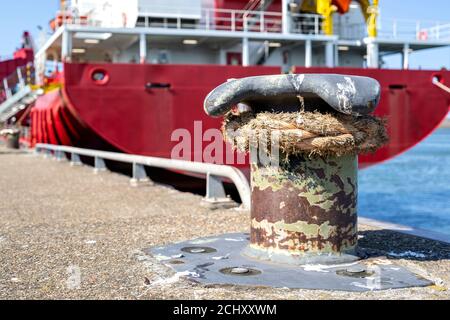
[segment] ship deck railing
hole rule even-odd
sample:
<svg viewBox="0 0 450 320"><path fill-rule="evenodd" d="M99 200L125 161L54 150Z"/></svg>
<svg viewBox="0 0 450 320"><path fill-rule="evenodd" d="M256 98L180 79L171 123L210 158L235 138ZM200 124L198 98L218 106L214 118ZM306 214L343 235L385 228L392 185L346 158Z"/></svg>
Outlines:
<svg viewBox="0 0 450 320"><path fill-rule="evenodd" d="M440 22L423 20L419 21L404 19L380 19L378 23L378 37L385 39L398 40L416 40L425 42L428 41L443 41L450 40L450 23L442 23Z"/></svg>
<svg viewBox="0 0 450 320"><path fill-rule="evenodd" d="M156 16L144 7L140 7L139 16L137 23L134 27L156 28L179 29L190 29L212 31L247 32L270 33L282 33L282 13L278 12L264 11L253 11L226 9L202 9L200 14L196 15L187 15L183 12L189 12L189 8L177 8L177 12L172 12L164 16ZM314 14L292 14L291 33L300 33L316 35L323 35L323 31L321 27L323 19L320 15ZM95 19L96 13L92 12L86 17L75 17L62 13L58 13L62 18L62 25L73 25L110 28L121 28L126 27L123 21L112 20L110 21L102 21Z"/></svg>
<svg viewBox="0 0 450 320"><path fill-rule="evenodd" d="M0 79L1 83L0 84L0 104L4 102L8 99L12 97L15 93L19 91L24 87L32 82L32 78L26 75L28 71L26 66L22 66L17 68L13 73L2 79ZM32 68L28 69L31 73Z"/></svg>
<svg viewBox="0 0 450 320"><path fill-rule="evenodd" d="M159 12L171 12L166 14L154 14L155 6L151 6L151 9L140 5L137 23L131 27L178 29L191 29L209 31L247 32L268 33L282 33L282 13L267 11L252 11L228 9L217 9L203 8L197 12L192 13L192 8L171 8L171 10L161 8ZM378 38L402 41L443 41L450 40L450 23L442 23L434 21L419 21L404 19L378 19ZM290 14L289 32L293 34L324 35L322 28L323 17L317 14ZM61 14L63 25L72 25L111 28L126 28L128 24L120 19L110 19L110 21L101 21L95 18L98 14L94 10L86 17L77 18L66 14ZM334 27L334 33L344 40L360 40L367 37L367 28L364 22L341 26L337 21Z"/></svg>
<svg viewBox="0 0 450 320"><path fill-rule="evenodd" d="M28 107L32 103L35 101L36 97L31 87L34 83L33 68L29 66L17 67L16 71L11 74L0 82L0 123L4 123L14 116Z"/></svg>

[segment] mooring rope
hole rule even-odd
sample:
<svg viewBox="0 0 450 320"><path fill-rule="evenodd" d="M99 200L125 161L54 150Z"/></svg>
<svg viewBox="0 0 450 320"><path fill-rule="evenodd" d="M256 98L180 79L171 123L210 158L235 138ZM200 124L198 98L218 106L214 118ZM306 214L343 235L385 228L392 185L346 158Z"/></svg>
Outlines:
<svg viewBox="0 0 450 320"><path fill-rule="evenodd" d="M450 94L450 87L447 86L438 80L433 80L432 83L441 89Z"/></svg>
<svg viewBox="0 0 450 320"><path fill-rule="evenodd" d="M279 150L286 155L301 154L324 156L340 156L350 154L370 153L375 151L380 147L388 142L388 137L385 126L385 121L370 115L353 116L349 115L299 111L291 113L270 113L264 112L255 114L248 112L239 115L235 115L230 112L226 115L222 129L225 139L238 150L242 152L248 152L251 147L263 147L269 154L274 144L278 144Z"/></svg>

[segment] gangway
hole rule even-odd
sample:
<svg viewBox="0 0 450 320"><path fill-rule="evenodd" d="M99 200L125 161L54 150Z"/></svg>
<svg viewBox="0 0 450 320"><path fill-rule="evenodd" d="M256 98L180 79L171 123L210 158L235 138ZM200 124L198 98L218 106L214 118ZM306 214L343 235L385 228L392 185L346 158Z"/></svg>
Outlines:
<svg viewBox="0 0 450 320"><path fill-rule="evenodd" d="M4 96L4 100L0 104L0 123L4 123L25 109L29 105L34 102L37 98L36 92L32 89L30 84L27 84L23 77L21 68L17 68L16 73L17 79L16 83L12 87L9 83L8 78L3 78L3 86L2 95Z"/></svg>

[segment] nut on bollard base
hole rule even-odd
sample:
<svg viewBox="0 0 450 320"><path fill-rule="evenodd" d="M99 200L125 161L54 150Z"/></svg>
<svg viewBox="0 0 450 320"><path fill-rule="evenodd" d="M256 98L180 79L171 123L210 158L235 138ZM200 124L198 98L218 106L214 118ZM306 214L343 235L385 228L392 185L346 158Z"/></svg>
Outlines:
<svg viewBox="0 0 450 320"><path fill-rule="evenodd" d="M193 281L208 285L235 285L299 289L312 289L363 292L367 291L430 286L432 282L417 275L405 268L390 261L384 261L377 258L343 264L325 265L318 263L310 263L299 266L251 259L243 254L249 244L249 233L233 233L201 238L145 249L144 252L151 255L162 263L183 274Z"/></svg>

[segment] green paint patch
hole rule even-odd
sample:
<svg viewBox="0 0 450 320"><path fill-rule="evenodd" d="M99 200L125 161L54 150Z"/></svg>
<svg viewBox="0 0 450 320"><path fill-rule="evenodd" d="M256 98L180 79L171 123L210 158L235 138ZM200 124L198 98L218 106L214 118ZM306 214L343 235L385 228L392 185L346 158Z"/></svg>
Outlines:
<svg viewBox="0 0 450 320"><path fill-rule="evenodd" d="M270 188L274 193L288 187L289 192L298 189L298 196L306 198L311 206L317 206L327 211L338 206L336 194L344 191L346 196L351 196L356 192L357 180L357 156L343 156L325 159L316 157L312 159L304 158L298 158L285 165L278 167L260 167L252 166L252 187L258 187L261 191ZM340 208L344 211L353 208Z"/></svg>
<svg viewBox="0 0 450 320"><path fill-rule="evenodd" d="M282 230L301 233L305 234L309 238L317 237L319 235L325 239L329 238L333 234L335 234L337 230L337 226L330 226L328 221L320 225L314 224L309 224L303 221L298 221L294 223L290 224L285 223L284 220L274 223L274 228L277 230Z"/></svg>

